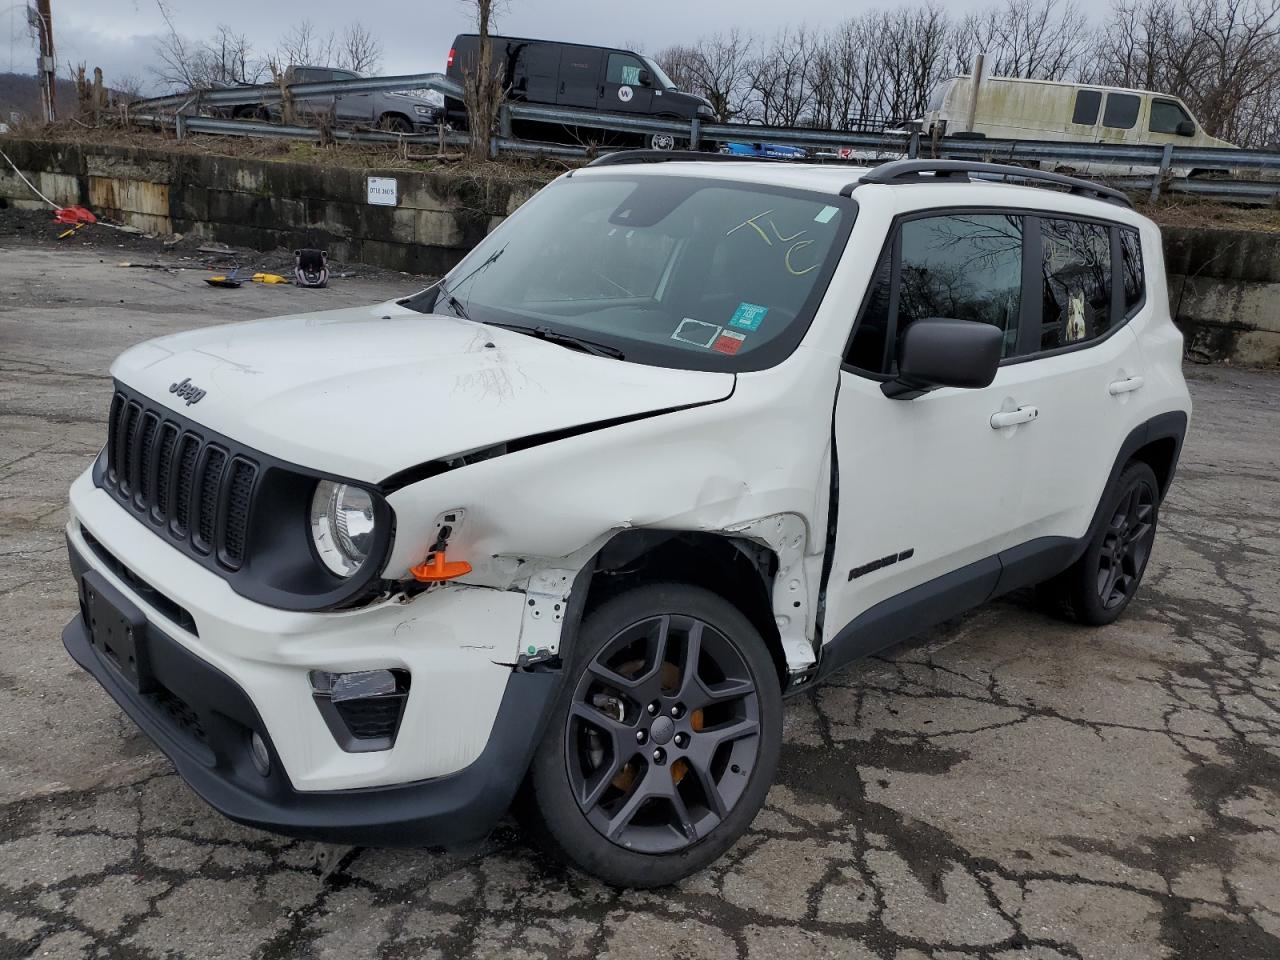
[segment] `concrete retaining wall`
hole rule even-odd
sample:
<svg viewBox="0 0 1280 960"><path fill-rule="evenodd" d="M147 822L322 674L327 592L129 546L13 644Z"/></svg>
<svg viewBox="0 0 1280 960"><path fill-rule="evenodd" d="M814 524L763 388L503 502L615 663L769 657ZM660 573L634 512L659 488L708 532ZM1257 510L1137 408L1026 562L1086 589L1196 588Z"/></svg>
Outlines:
<svg viewBox="0 0 1280 960"><path fill-rule="evenodd" d="M542 184L537 181L482 180L455 174L320 166L103 146L82 146L3 138L3 149L42 192L58 204L79 204L152 234L178 233L260 250L303 247L326 248L333 258L420 273L443 273ZM43 208L6 164L0 171L0 195L18 208ZM378 206L367 203L366 179L373 175L397 180L397 206Z"/></svg>
<svg viewBox="0 0 1280 960"><path fill-rule="evenodd" d="M334 258L420 273L443 273L542 184L537 181L480 180L456 174L332 167L100 146L81 146L2 138L3 149L48 197L60 204L79 203L150 233L181 233L262 250L306 246L326 248ZM1177 227L1164 228L1171 307L1187 338L1188 357L1197 360L1280 366L1280 234ZM0 195L19 207L43 207L7 166L0 171ZM394 207L369 205L365 179L371 175L395 178L399 203Z"/></svg>
<svg viewBox="0 0 1280 960"><path fill-rule="evenodd" d="M1280 366L1280 234L1199 228L1167 227L1163 229L1171 309L1187 340L1187 356L1203 362L1225 360L1249 365Z"/></svg>

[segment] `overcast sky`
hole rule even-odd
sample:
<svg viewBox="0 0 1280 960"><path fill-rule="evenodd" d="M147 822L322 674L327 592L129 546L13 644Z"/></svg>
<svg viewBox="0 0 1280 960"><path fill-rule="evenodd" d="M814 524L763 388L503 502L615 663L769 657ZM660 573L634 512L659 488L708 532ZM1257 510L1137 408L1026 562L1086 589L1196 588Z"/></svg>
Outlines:
<svg viewBox="0 0 1280 960"><path fill-rule="evenodd" d="M497 26L504 33L607 45L633 44L652 52L667 45L736 26L760 34L770 34L785 25L803 23L818 27L878 6L874 3L837 3L832 0L649 0L626 4L608 0L509 0ZM397 0L309 0L305 3L262 0L167 0L178 31L193 40L209 36L221 22L248 34L260 54L269 51L296 20L305 19L339 32L357 16L383 43L383 74L417 73L442 70L452 37L468 29L468 5L461 0ZM51 0L60 75L66 76L64 64L84 61L90 68L101 65L109 83L131 75L149 83L155 41L164 28L154 0ZM28 35L22 4L0 0L0 37L8 41L6 50L0 45L0 71L34 72L35 47ZM946 8L957 13L988 5L984 0L953 0ZM1107 0L1082 0L1086 10L1106 10Z"/></svg>

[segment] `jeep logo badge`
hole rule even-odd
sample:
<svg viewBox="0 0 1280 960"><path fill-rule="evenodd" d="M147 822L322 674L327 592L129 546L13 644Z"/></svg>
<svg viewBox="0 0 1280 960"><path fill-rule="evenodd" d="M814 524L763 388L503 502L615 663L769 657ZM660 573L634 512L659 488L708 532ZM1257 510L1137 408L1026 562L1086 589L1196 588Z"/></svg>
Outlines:
<svg viewBox="0 0 1280 960"><path fill-rule="evenodd" d="M169 391L186 400L186 405L189 406L197 402L206 395L206 391L197 387L191 383L190 378L187 378L182 381L171 384Z"/></svg>

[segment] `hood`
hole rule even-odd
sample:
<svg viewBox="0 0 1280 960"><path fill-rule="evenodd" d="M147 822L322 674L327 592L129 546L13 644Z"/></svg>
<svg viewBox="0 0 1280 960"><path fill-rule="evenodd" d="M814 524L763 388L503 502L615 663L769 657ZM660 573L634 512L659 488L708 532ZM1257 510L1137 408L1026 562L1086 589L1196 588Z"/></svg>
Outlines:
<svg viewBox="0 0 1280 960"><path fill-rule="evenodd" d="M443 315L426 315L388 304L214 327L149 341L122 354L112 366L113 376L161 405L259 451L296 464L371 483L418 464L499 443L603 421L724 399L733 392L732 374L666 369L598 357L514 332ZM189 380L179 393L170 388Z"/></svg>

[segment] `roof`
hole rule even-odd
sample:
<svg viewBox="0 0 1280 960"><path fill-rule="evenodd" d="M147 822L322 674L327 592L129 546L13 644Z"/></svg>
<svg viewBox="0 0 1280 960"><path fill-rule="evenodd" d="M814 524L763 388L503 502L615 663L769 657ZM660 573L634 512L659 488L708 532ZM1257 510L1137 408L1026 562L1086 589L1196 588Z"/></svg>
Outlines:
<svg viewBox="0 0 1280 960"><path fill-rule="evenodd" d="M1139 220L1123 195L1100 184L1014 167L1000 167L1009 176L1039 177L1042 182L1012 183L983 177L988 165L970 164L977 176L971 182L907 170L907 175L891 182L866 183L868 189L901 191L948 190L949 198L937 202L955 206L955 190L971 191L975 203L1089 214L1115 220ZM671 160L663 162L617 162L573 170L572 177L608 176L625 172L629 176L677 176L781 187L827 194L861 196L850 187L861 184L864 178L883 178L895 162L877 167L767 160L758 158L726 159L721 155L708 155L716 160ZM1045 189L1046 185L1068 186L1078 183L1081 192ZM1112 194L1111 201L1083 193L1094 189ZM916 161L895 161L903 167L921 164ZM949 161L935 161L931 164L945 168ZM965 162L950 162L961 168Z"/></svg>
<svg viewBox="0 0 1280 960"><path fill-rule="evenodd" d="M994 81L1022 84L1046 85L1073 89L1086 89L1128 94L1158 96L1181 102L1181 98L1175 95L1155 90L1122 87L1096 83L1087 83L1075 81L1049 80L999 76L983 76L982 83ZM948 78L947 82L971 79L969 73Z"/></svg>

